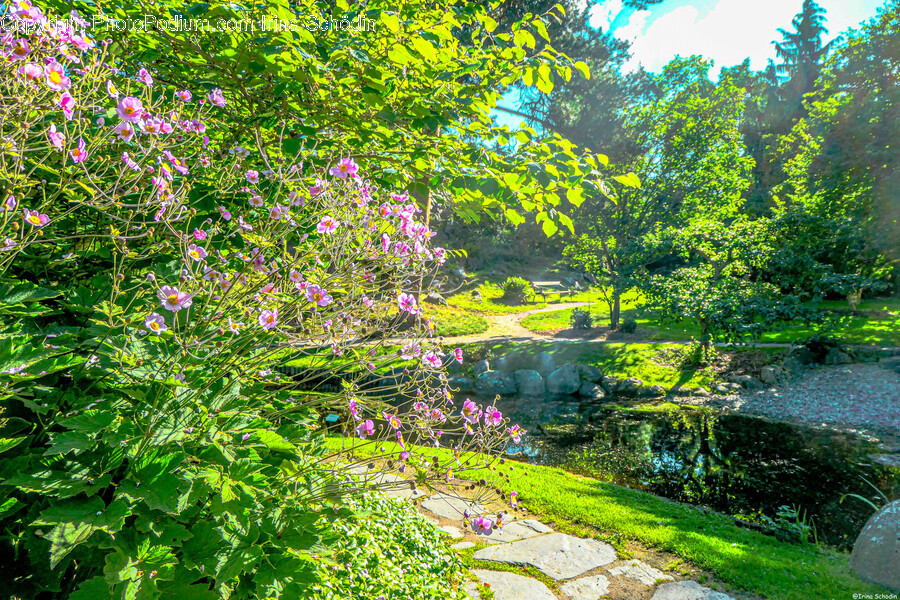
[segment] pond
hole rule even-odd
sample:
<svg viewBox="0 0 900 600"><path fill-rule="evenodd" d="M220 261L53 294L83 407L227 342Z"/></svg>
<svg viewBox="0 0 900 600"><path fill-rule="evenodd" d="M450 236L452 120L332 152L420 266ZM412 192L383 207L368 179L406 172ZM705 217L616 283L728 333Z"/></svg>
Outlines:
<svg viewBox="0 0 900 600"><path fill-rule="evenodd" d="M885 504L872 485L895 499L900 493L900 469L873 462L868 455L881 452L872 442L851 434L770 422L762 419L668 405L655 408L587 407L576 402L555 402L543 400L505 399L498 404L504 414L532 431L522 444L509 446L507 455L530 462L557 466L606 481L642 489L658 495L720 511L751 522L764 522L763 515L777 521L779 508L786 506L814 525L818 540L848 550L874 509L860 499L842 496L857 493L881 505ZM796 530L796 518L782 514L780 529Z"/></svg>

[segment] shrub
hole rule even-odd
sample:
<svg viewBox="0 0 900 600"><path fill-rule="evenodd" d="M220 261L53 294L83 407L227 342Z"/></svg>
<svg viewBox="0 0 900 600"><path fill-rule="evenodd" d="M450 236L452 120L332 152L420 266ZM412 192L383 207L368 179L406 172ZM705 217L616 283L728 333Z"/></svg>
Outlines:
<svg viewBox="0 0 900 600"><path fill-rule="evenodd" d="M504 281L501 285L503 293L501 300L510 304L522 304L530 297L531 289L531 285L529 281L519 277L511 276Z"/></svg>
<svg viewBox="0 0 900 600"><path fill-rule="evenodd" d="M593 325L593 318L591 312L588 310L575 308L570 319L571 325L573 329L590 329Z"/></svg>
<svg viewBox="0 0 900 600"><path fill-rule="evenodd" d="M624 333L635 333L637 329L637 322L634 317L628 316L622 322L620 326L620 330Z"/></svg>
<svg viewBox="0 0 900 600"><path fill-rule="evenodd" d="M229 99L217 89L173 90L159 84L142 68L138 80L121 75L134 67L66 31L43 26L29 36L25 61L0 60L0 213L0 588L15 597L31 598L42 592L57 598L305 598L322 580L319 557L339 549L334 531L357 518L361 505L346 502L362 491L359 483L330 467L319 425L322 412L342 414L346 434L376 445L385 440L438 445L442 434L455 435L460 451L502 448L509 424L491 407L490 418L465 420L449 403L439 346L409 287L432 275L445 253L429 245L430 230L417 220L418 209L404 193L378 194L355 161L345 156L327 172L272 130L248 129L230 120ZM393 464L414 470L420 484L466 470L472 463L434 463L414 453L397 452ZM357 341L374 333L395 331L399 312L414 317L414 326L402 332L400 354L383 355ZM310 357L310 370L291 381L274 369L298 357ZM316 393L322 370L342 381L337 392ZM80 66L67 72L54 61L61 54L77 54ZM408 369L409 378L376 376L392 364ZM393 398L416 397L411 412L401 412Z"/></svg>

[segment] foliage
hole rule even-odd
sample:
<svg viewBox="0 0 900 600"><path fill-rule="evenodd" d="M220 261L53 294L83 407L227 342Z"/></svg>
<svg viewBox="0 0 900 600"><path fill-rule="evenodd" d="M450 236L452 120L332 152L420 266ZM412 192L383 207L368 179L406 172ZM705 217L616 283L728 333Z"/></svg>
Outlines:
<svg viewBox="0 0 900 600"><path fill-rule="evenodd" d="M620 328L623 333L629 333L627 334L635 333L637 329L637 321L633 316L629 316L624 319Z"/></svg>
<svg viewBox="0 0 900 600"><path fill-rule="evenodd" d="M547 235L572 224L559 205L571 190L575 193L602 168L595 157L558 135L541 135L527 126L515 131L493 125L490 112L508 86L521 84L548 93L558 81L589 75L586 68L549 45L546 23L559 13L555 7L540 15L529 13L502 32L483 4L458 1L407 0L399 4L382 0L352 5L346 2L268 0L264 3L125 0L112 6L83 0L71 4L89 15L102 8L105 19L169 22L177 16L208 27L149 27L125 31L103 30L113 41L109 51L138 63L151 64L161 79L183 88L198 85L221 87L232 100L225 110L236 127L227 133L229 144L249 145L256 130L283 132L292 156L302 149L308 162L323 169L332 157L353 157L379 186L408 188L427 208L438 203L469 219L479 220L484 210L518 225L530 212ZM515 154L500 150L515 140Z"/></svg>
<svg viewBox="0 0 900 600"><path fill-rule="evenodd" d="M502 293L501 300L509 304L516 305L522 304L527 300L531 293L531 283L527 280L520 277L512 276L504 281L501 285Z"/></svg>
<svg viewBox="0 0 900 600"><path fill-rule="evenodd" d="M179 598L304 598L322 576L316 562L336 547L335 529L366 515L347 500L360 493L361 483L330 465L322 442L321 413L338 413L344 433L378 443L385 439L436 444L444 432L460 446L489 452L509 434L501 414L466 420L449 407L440 348L412 292L444 260L444 250L430 246L431 230L416 217L421 211L404 193L377 190L351 158L336 159L327 173L318 166L332 159L301 153L290 137L259 127L242 130L239 107L244 98L196 87L181 89L158 83L167 77L128 61L74 31L40 25L13 43L19 54L0 62L0 181L5 207L0 224L0 439L0 581L14 596ZM336 392L316 393L320 375L311 368L292 381L272 371L284 361L313 354L320 369L341 357L346 365L327 371L340 382ZM446 478L450 463L424 463L418 454L397 452L394 467L412 470L419 485ZM363 341L386 331L402 338L400 355L378 354L379 343ZM14 20L41 20L44 13L23 3L11 8ZM400 364L409 379L378 377L378 370ZM77 69L54 62L61 53L81 63ZM219 80L233 90L242 79L235 72ZM400 411L403 397L418 399L411 409ZM235 145L237 131L245 132L248 146Z"/></svg>
<svg viewBox="0 0 900 600"><path fill-rule="evenodd" d="M575 308L572 312L570 319L571 327L574 329L590 329L593 325L593 316L589 310Z"/></svg>
<svg viewBox="0 0 900 600"><path fill-rule="evenodd" d="M463 589L466 573L458 556L448 548L443 534L406 502L367 494L350 503L350 507L360 512L364 518L335 526L335 533L339 535L334 554L334 562L319 562L318 570L322 583L314 588L309 598L317 600L378 600L382 598L399 598L421 600L466 599Z"/></svg>

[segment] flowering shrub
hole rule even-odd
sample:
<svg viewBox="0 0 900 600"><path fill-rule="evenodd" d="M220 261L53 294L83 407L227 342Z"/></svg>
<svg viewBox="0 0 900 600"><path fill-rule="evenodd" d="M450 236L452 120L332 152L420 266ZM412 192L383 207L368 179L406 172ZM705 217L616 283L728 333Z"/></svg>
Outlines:
<svg viewBox="0 0 900 600"><path fill-rule="evenodd" d="M490 462L489 453L520 433L494 407L454 407L443 368L448 361L413 291L444 259L444 250L430 246L431 230L417 219L418 207L405 194L380 191L368 183L358 163L342 157L324 174L270 130L250 129L237 139L223 109L230 99L218 89L171 89L158 83L150 70L111 57L107 47L73 28L51 26L44 11L24 0L7 7L7 18L28 26L0 38L0 209L0 580L21 598L49 591L59 597L304 597L322 582L323 561L360 506L342 503L362 489L359 480L333 475L322 440L324 415L337 414L345 434L377 445L387 439L400 445L389 463L423 485ZM427 460L415 454L415 444L481 452L471 459ZM282 375L277 367L300 358L308 365L295 379ZM322 388L322 372L341 385L327 394Z"/></svg>

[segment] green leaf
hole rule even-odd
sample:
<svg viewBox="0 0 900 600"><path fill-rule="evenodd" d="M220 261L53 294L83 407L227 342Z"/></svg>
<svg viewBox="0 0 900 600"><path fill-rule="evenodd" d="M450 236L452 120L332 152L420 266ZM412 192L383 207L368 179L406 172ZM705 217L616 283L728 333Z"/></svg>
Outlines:
<svg viewBox="0 0 900 600"><path fill-rule="evenodd" d="M551 237L553 235L558 231L558 227L553 221L548 218L543 221L542 225L542 229L544 233L547 237Z"/></svg>
<svg viewBox="0 0 900 600"><path fill-rule="evenodd" d="M0 520L6 516L15 512L20 508L26 505L15 498L9 498L0 505Z"/></svg>
<svg viewBox="0 0 900 600"><path fill-rule="evenodd" d="M111 534L121 529L125 519L130 513L125 503L119 500L114 501L107 507L99 497L95 496L85 499L71 499L65 500L43 511L34 525L56 525L44 538L51 543L50 558L51 570L78 545L84 542L95 532L102 531Z"/></svg>
<svg viewBox="0 0 900 600"><path fill-rule="evenodd" d="M523 29L521 29L515 33L514 40L515 44L520 47L527 47L531 49L535 49L535 40L533 35L529 32Z"/></svg>
<svg viewBox="0 0 900 600"><path fill-rule="evenodd" d="M573 67L581 73L586 79L590 79L590 73L589 68L587 64L581 61L578 61L574 63Z"/></svg>
<svg viewBox="0 0 900 600"><path fill-rule="evenodd" d="M479 18L483 24L487 32L493 32L497 28L498 24L495 20L490 17L486 15L481 15Z"/></svg>
<svg viewBox="0 0 900 600"><path fill-rule="evenodd" d="M412 37L411 42L416 51L428 61L435 61L437 57L436 51L433 45L428 41L421 37Z"/></svg>
<svg viewBox="0 0 900 600"><path fill-rule="evenodd" d="M545 94L550 94L554 86L552 78L552 73L549 66L546 64L542 64L538 69L538 73L537 88Z"/></svg>
<svg viewBox="0 0 900 600"><path fill-rule="evenodd" d="M26 439L28 437L19 437L17 438L0 438L0 454L13 448Z"/></svg>
<svg viewBox="0 0 900 600"><path fill-rule="evenodd" d="M579 208L584 201L585 197L582 189L578 188L572 188L566 191L566 196L569 202L575 206Z"/></svg>
<svg viewBox="0 0 900 600"><path fill-rule="evenodd" d="M513 209L506 209L505 215L510 222L516 227L525 222L525 218Z"/></svg>
<svg viewBox="0 0 900 600"><path fill-rule="evenodd" d="M621 184L628 187L639 188L641 187L641 183L639 177L635 173L631 172L626 175L617 176L613 179Z"/></svg>
<svg viewBox="0 0 900 600"><path fill-rule="evenodd" d="M398 33L400 30L400 25L399 18L394 14L385 12L381 12L379 16L382 23L393 33Z"/></svg>
<svg viewBox="0 0 900 600"><path fill-rule="evenodd" d="M287 441L280 435L272 431L259 429L254 432L253 437L258 441L266 446L271 450L280 452L297 453L297 447L293 444Z"/></svg>

